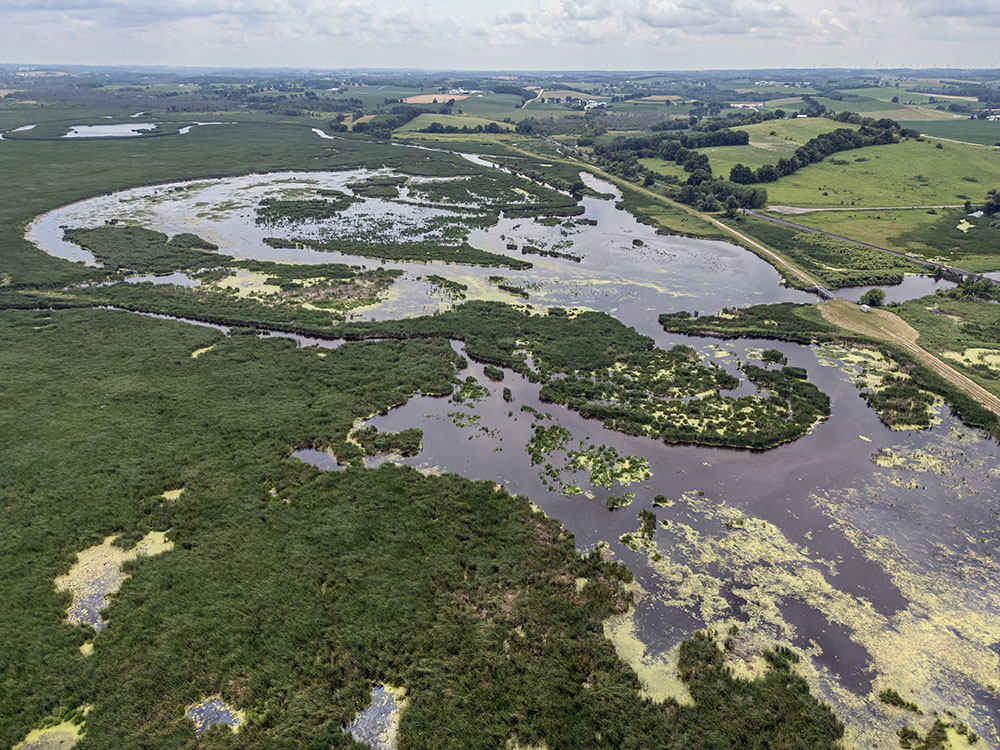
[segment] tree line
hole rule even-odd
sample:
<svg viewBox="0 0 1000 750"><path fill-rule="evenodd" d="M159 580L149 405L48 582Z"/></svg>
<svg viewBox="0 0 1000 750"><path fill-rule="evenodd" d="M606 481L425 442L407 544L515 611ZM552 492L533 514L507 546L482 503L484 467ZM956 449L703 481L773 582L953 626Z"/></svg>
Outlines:
<svg viewBox="0 0 1000 750"><path fill-rule="evenodd" d="M776 181L781 177L789 175L810 164L819 162L835 153L877 145L898 143L902 137L920 135L914 131L904 129L896 122L890 119L881 119L867 124L863 124L859 129L839 128L812 138L796 150L789 158L780 158L776 164L766 164L755 170L741 163L734 165L730 171L729 181L739 184L750 184Z"/></svg>

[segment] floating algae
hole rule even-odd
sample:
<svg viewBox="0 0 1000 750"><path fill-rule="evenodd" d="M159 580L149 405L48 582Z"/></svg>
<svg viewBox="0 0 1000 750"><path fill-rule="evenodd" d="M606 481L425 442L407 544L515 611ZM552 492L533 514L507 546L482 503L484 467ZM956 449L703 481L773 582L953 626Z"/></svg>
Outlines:
<svg viewBox="0 0 1000 750"><path fill-rule="evenodd" d="M14 746L13 750L67 750L76 744L83 736L82 726L68 721L47 728L32 730L21 743Z"/></svg>
<svg viewBox="0 0 1000 750"><path fill-rule="evenodd" d="M942 352L942 356L959 362L969 367L974 368L978 367L987 369L993 372L1000 372L1000 350L984 348L967 348L961 354L950 351Z"/></svg>
<svg viewBox="0 0 1000 750"><path fill-rule="evenodd" d="M386 685L375 685L372 690L372 699L368 707L358 713L353 722L344 729L355 741L367 744L373 750L396 750L400 715L405 705L405 689Z"/></svg>
<svg viewBox="0 0 1000 750"><path fill-rule="evenodd" d="M225 725L234 731L238 731L245 718L244 712L233 709L218 695L212 695L205 698L197 703L190 705L185 711L185 715L194 725L196 736L200 736L212 726L217 725Z"/></svg>
<svg viewBox="0 0 1000 750"><path fill-rule="evenodd" d="M84 735L84 720L91 707L86 706L73 711L69 716L62 718L50 717L43 722L44 726L32 730L21 742L14 746L11 750L68 750L76 744Z"/></svg>
<svg viewBox="0 0 1000 750"><path fill-rule="evenodd" d="M117 591L128 576L122 569L122 565L141 556L153 556L172 549L174 543L166 539L166 532L150 532L130 551L114 546L115 536L108 536L101 544L79 552L77 561L66 574L55 578L56 591L69 591L74 597L67 614L67 621L79 625L90 625L100 632L105 624L99 614L106 605L107 596Z"/></svg>
<svg viewBox="0 0 1000 750"><path fill-rule="evenodd" d="M915 699L926 713L908 720L923 733L929 729L935 712L949 711L985 740L979 747L998 746L993 721L997 698L987 691L1000 671L1000 657L994 647L1000 640L1000 595L995 586L1000 564L990 556L994 545L985 538L995 532L988 513L982 528L959 528L946 505L957 504L967 527L970 502L990 507L989 493L979 489L984 476L994 471L987 452L961 451L976 438L955 429L913 466L887 467L863 487L806 496L831 523L830 531L839 534L890 581L902 603L881 610L841 574L842 559L826 560L790 538L774 524L699 493L685 493L673 512L681 514L660 525L653 540L636 531L622 536L625 546L645 554L652 576L643 580L648 610L666 608L724 633L728 623L739 621L739 633L725 657L737 676L750 680L764 669L757 655L777 644L795 647L804 657L796 669L847 724L845 747L895 747L899 717L877 698L889 686ZM947 501L933 489L899 495L898 475L920 472L921 464L939 467L934 477L953 482ZM650 651L641 643L619 653L642 675L643 663L663 664L670 647ZM935 529L920 534L924 542L914 544L909 517L915 513ZM935 516L900 500L911 497L941 504ZM824 622L822 636L808 623L817 618ZM624 627L618 640L624 642L637 631ZM899 526L903 545L894 538Z"/></svg>
<svg viewBox="0 0 1000 750"><path fill-rule="evenodd" d="M836 367L851 377L870 405L890 428L897 431L922 429L941 422L940 415L944 400L940 395L913 386L910 375L901 369L898 363L876 350L859 347L847 347L829 344L813 347L820 365Z"/></svg>
<svg viewBox="0 0 1000 750"><path fill-rule="evenodd" d="M169 502L174 502L178 500L184 492L186 488L175 488L177 489L167 490L161 493L160 497Z"/></svg>
<svg viewBox="0 0 1000 750"><path fill-rule="evenodd" d="M206 347L200 348L194 351L190 355L192 359L196 359L202 355L210 351L215 348L215 344Z"/></svg>
<svg viewBox="0 0 1000 750"><path fill-rule="evenodd" d="M646 645L638 638L633 608L624 614L604 621L604 635L612 642L619 657L631 667L638 677L642 686L641 694L657 703L672 699L683 705L693 705L693 700L687 687L678 676L677 666L680 643L665 654L648 653Z"/></svg>

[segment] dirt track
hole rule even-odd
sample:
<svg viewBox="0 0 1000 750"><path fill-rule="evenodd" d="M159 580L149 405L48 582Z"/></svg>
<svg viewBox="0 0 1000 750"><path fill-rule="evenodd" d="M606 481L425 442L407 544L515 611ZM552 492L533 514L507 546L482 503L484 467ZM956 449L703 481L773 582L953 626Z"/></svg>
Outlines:
<svg viewBox="0 0 1000 750"><path fill-rule="evenodd" d="M832 300L819 305L820 312L827 321L848 330L881 340L904 349L925 365L944 378L988 409L1000 416L1000 398L978 384L917 344L919 332L895 314L885 310L876 310L866 313L852 303L845 300Z"/></svg>

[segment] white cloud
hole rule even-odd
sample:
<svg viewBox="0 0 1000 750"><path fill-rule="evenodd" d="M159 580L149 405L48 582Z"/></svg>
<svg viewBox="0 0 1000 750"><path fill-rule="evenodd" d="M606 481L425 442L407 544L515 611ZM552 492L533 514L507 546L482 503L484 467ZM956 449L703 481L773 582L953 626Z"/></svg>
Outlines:
<svg viewBox="0 0 1000 750"><path fill-rule="evenodd" d="M0 55L8 61L47 62L127 63L470 68L697 68L850 65L892 60L898 64L988 66L997 58L997 44L989 38L1000 17L992 8L998 0L890 0L877 4L860 0L705 0L498 0L490 5L457 0L394 1L387 0L4 0L0 0Z"/></svg>

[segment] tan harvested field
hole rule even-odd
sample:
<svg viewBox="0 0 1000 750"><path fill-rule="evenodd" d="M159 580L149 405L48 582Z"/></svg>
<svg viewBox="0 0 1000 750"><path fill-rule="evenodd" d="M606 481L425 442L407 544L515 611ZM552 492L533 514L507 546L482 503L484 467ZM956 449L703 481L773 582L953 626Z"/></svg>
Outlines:
<svg viewBox="0 0 1000 750"><path fill-rule="evenodd" d="M14 93L15 93L22 90L20 89L0 89L0 97L6 96L7 94Z"/></svg>
<svg viewBox="0 0 1000 750"><path fill-rule="evenodd" d="M457 95L439 94L423 94L406 97L402 101L406 103L419 104L427 104L436 102L443 103L452 100L456 101L469 98L468 94Z"/></svg>
<svg viewBox="0 0 1000 750"><path fill-rule="evenodd" d="M911 93L918 94L930 97L934 97L940 99L947 99L969 101L974 102L978 102L978 97L940 94L935 94L913 90Z"/></svg>
<svg viewBox="0 0 1000 750"><path fill-rule="evenodd" d="M352 128L356 124L363 123L371 121L374 117L374 115L364 115L354 120L345 120L344 122L347 126Z"/></svg>

